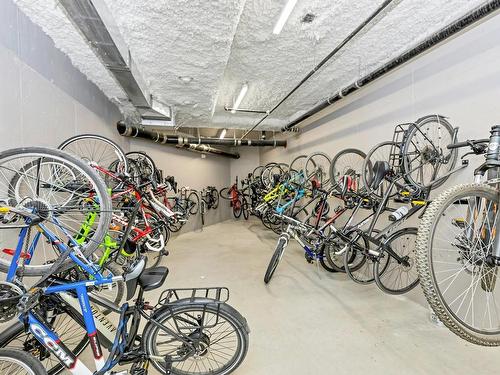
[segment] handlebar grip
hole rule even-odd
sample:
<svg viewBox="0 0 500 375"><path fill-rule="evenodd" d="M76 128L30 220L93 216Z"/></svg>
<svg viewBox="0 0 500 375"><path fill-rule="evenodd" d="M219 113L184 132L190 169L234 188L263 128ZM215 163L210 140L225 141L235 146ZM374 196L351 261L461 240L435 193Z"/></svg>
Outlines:
<svg viewBox="0 0 500 375"><path fill-rule="evenodd" d="M453 149L458 148L465 147L469 145L468 141L464 141L466 142L459 142L447 145L447 149Z"/></svg>
<svg viewBox="0 0 500 375"><path fill-rule="evenodd" d="M486 143L490 142L489 141L489 139L480 139L478 140L468 140L463 142L459 142L447 145L447 149L451 149L465 147L477 144Z"/></svg>

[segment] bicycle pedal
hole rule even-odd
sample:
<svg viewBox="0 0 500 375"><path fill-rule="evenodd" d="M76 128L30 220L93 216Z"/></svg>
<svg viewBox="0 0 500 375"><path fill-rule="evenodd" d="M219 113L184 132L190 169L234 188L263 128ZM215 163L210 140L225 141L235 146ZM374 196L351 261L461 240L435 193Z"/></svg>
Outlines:
<svg viewBox="0 0 500 375"><path fill-rule="evenodd" d="M311 264L315 263L313 262L313 258L309 256L306 254L305 257L306 261L310 264Z"/></svg>

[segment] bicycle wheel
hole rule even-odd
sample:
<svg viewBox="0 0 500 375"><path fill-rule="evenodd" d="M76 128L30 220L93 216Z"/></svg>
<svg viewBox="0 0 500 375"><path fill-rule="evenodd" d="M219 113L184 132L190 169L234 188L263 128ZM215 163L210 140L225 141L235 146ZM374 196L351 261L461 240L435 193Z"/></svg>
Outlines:
<svg viewBox="0 0 500 375"><path fill-rule="evenodd" d="M278 163L270 163L265 166L265 167L261 175L261 181L264 187L268 189L270 189L275 186L276 183L279 178L283 173L283 171L281 167Z"/></svg>
<svg viewBox="0 0 500 375"><path fill-rule="evenodd" d="M210 193L212 197L212 207L213 209L217 209L219 202L219 195L217 189L213 188L210 191Z"/></svg>
<svg viewBox="0 0 500 375"><path fill-rule="evenodd" d="M369 151L363 162L361 175L363 186L367 193L378 199L382 199L389 189L390 183L385 177L388 174L394 174L394 154L399 152L399 144L391 141L386 141L378 144ZM382 168L375 170L377 166ZM389 169L384 170L385 166Z"/></svg>
<svg viewBox="0 0 500 375"><path fill-rule="evenodd" d="M88 256L96 250L104 238L111 220L111 201L104 184L91 167L63 151L36 147L8 150L0 153L0 202L24 210L30 210L39 217L45 227L65 244L71 239L78 242L84 255ZM47 242L40 232L32 230L26 232L25 244L29 244L30 262L23 265L23 274L29 276L42 276L52 267L51 263L60 257L60 249ZM13 220L25 221L15 216L4 213L0 228L0 249L15 249L19 239L19 229L9 228ZM0 271L6 272L12 261L12 252L0 252ZM73 263L67 259L61 266L61 271Z"/></svg>
<svg viewBox="0 0 500 375"><path fill-rule="evenodd" d="M242 205L241 198L238 197L237 199L232 202L233 204L232 209L233 215L235 218L239 218L241 216L242 210Z"/></svg>
<svg viewBox="0 0 500 375"><path fill-rule="evenodd" d="M284 253L286 247L289 241L284 237L280 237L276 246L275 250L266 270L264 281L267 285L269 283L282 257Z"/></svg>
<svg viewBox="0 0 500 375"><path fill-rule="evenodd" d="M385 250L382 251L382 258L374 263L374 271L375 281L378 287L387 294L403 294L413 289L419 282L418 274L416 268L416 259L415 242L417 234L417 228L405 228L396 232L389 237L385 243L392 251L402 258L404 263L400 263ZM388 260L382 261L384 257Z"/></svg>
<svg viewBox="0 0 500 375"><path fill-rule="evenodd" d="M498 191L485 184L467 184L456 186L446 191L431 203L421 221L417 238L417 266L421 285L427 300L439 319L454 333L460 337L475 344L487 346L500 346L500 308L497 303L500 290L497 286L498 266L493 265L487 260L492 251L495 234L498 199Z"/></svg>
<svg viewBox="0 0 500 375"><path fill-rule="evenodd" d="M248 202L246 198L246 197L243 196L242 199L242 210L243 216L245 220L248 220L250 211L249 208Z"/></svg>
<svg viewBox="0 0 500 375"><path fill-rule="evenodd" d="M107 138L99 135L91 134L83 134L69 138L58 146L58 149L71 153L84 161L93 165L108 187L113 189L122 183L105 172L109 171L114 174L124 174L128 172L129 168L127 158L119 145Z"/></svg>
<svg viewBox="0 0 500 375"><path fill-rule="evenodd" d="M168 355L173 359L171 373L175 375L204 374L225 375L234 371L243 361L247 353L249 341L246 321L236 310L226 303L211 303L204 299L199 303L196 298L192 302L180 304L173 303L164 307L155 314L154 321L147 324L143 332L143 348L149 356L164 358ZM166 374L165 361L152 359L153 366L162 374ZM162 329L163 325L184 338L184 342L179 339L170 335ZM191 353L185 342L191 342L196 349L196 353Z"/></svg>
<svg viewBox="0 0 500 375"><path fill-rule="evenodd" d="M330 181L334 189L336 189L339 193L342 190L340 184L344 176L348 176L352 179L353 189L359 190L361 181L361 176L363 169L363 164L366 154L358 149L350 148L341 151L334 156L331 163L329 171Z"/></svg>
<svg viewBox="0 0 500 375"><path fill-rule="evenodd" d="M0 347L4 348L21 350L31 355L41 362L49 375L53 375L61 373L65 368L54 355L47 350L30 332L26 332L24 326L21 322L15 322L0 333ZM70 351L76 356L80 355L85 349L89 342L82 317L80 315L73 313L71 309L67 309L62 305L56 303L56 313L50 317L48 322L51 329L57 333L59 337Z"/></svg>
<svg viewBox="0 0 500 375"><path fill-rule="evenodd" d="M373 265L375 261L373 257L366 254L366 249L369 249L370 243L366 238L360 237L357 241L358 248L355 246L349 246L344 253L344 265L343 269L349 277L350 279L359 284L365 285L374 282Z"/></svg>
<svg viewBox="0 0 500 375"><path fill-rule="evenodd" d="M345 273L344 260L344 255L341 251L345 245L339 238L335 238L325 241L323 250L326 260L331 268L337 272ZM354 259L353 259L348 263L352 263Z"/></svg>
<svg viewBox="0 0 500 375"><path fill-rule="evenodd" d="M229 200L231 199L231 196L230 187L223 187L219 192L219 194L222 199Z"/></svg>
<svg viewBox="0 0 500 375"><path fill-rule="evenodd" d="M260 181L261 175L264 169L264 166L258 166L253 170L252 174L253 180L258 181Z"/></svg>
<svg viewBox="0 0 500 375"><path fill-rule="evenodd" d="M192 215L194 215L198 213L200 201L198 194L194 191L193 191L188 195L187 200L189 204L189 213Z"/></svg>
<svg viewBox="0 0 500 375"><path fill-rule="evenodd" d="M146 153L137 151L133 151L125 154L127 161L131 161L138 167L134 168L129 168L129 173L132 178L139 184L149 181L162 182L158 180L158 172L155 164L152 158L149 157Z"/></svg>
<svg viewBox="0 0 500 375"><path fill-rule="evenodd" d="M320 152L315 152L307 157L304 167L304 177L308 180L316 180L323 188L327 187L330 181L329 172L331 164L331 159L327 154Z"/></svg>
<svg viewBox="0 0 500 375"><path fill-rule="evenodd" d="M0 374L5 375L47 375L47 371L43 367L41 363L28 353L19 350L9 349L0 349Z"/></svg>
<svg viewBox="0 0 500 375"><path fill-rule="evenodd" d="M300 155L295 158L294 158L290 164L289 171L290 174L294 173L293 172L297 173L304 172L305 168L305 163L307 159L307 155Z"/></svg>
<svg viewBox="0 0 500 375"><path fill-rule="evenodd" d="M430 115L417 120L414 126L410 128L405 136L405 140L401 148L402 170L405 180L417 189L424 189L430 186L430 182L438 179L452 170L456 163L458 155L458 150L454 149L448 150L446 146L455 142L455 133L453 127L443 116L435 115ZM447 177L432 185L432 189L439 187L449 178Z"/></svg>

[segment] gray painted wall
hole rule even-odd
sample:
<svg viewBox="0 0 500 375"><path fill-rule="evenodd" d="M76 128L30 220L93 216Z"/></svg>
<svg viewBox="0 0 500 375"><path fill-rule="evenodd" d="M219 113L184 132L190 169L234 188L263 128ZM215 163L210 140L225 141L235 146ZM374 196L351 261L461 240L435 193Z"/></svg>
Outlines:
<svg viewBox="0 0 500 375"><path fill-rule="evenodd" d="M114 123L121 118L119 110L104 94L79 71L74 67L68 57L55 47L53 41L36 25L31 22L14 3L9 0L0 1L0 70L2 74L0 93L0 149L30 145L55 146L68 137L81 133L98 133L119 141L124 148L128 148L128 142L115 135Z"/></svg>

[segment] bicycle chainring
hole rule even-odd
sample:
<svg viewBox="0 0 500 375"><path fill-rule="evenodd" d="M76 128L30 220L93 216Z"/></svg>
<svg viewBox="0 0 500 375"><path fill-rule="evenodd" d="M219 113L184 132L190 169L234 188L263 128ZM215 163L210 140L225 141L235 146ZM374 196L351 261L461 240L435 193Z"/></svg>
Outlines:
<svg viewBox="0 0 500 375"><path fill-rule="evenodd" d="M18 312L17 305L22 295L24 294L22 289L18 286L12 283L3 281L4 282L0 282L0 323L6 322L10 320L16 316Z"/></svg>

